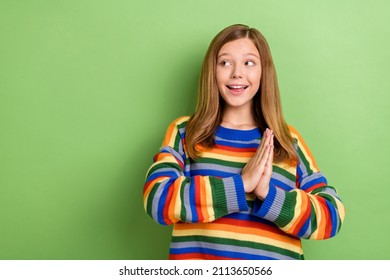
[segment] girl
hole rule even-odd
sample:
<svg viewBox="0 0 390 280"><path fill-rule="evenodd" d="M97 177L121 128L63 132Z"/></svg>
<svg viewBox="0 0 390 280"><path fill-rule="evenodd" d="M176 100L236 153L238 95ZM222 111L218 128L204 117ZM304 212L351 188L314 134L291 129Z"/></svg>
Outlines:
<svg viewBox="0 0 390 280"><path fill-rule="evenodd" d="M327 185L326 178L321 174L311 153L298 132L292 127L287 125L283 117L275 69L267 42L258 30L242 25L233 25L224 29L213 39L205 56L200 77L198 101L195 113L190 117L181 117L172 122L168 129L162 146L147 174L143 193L145 210L157 222L163 225L174 224L169 259L304 259L300 238L315 239L327 239L337 234L343 222L345 211L335 188Z"/></svg>

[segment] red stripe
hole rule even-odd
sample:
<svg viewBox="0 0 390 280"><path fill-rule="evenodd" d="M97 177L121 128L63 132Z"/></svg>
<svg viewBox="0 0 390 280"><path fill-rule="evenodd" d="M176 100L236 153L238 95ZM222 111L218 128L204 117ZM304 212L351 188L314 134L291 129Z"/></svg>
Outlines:
<svg viewBox="0 0 390 280"><path fill-rule="evenodd" d="M306 206L302 215L303 215L300 219L300 220L295 227L294 231L292 233L293 235L297 235L307 220L308 219L310 218L311 209L311 205L310 200L308 197L306 200Z"/></svg>
<svg viewBox="0 0 390 280"><path fill-rule="evenodd" d="M305 192L310 192L318 188L326 186L327 185L323 182L316 184L307 189L305 189Z"/></svg>
<svg viewBox="0 0 390 280"><path fill-rule="evenodd" d="M318 197L318 200L322 207L324 211L326 221L325 226L324 238L328 238L331 237L332 223L330 216L330 213L329 213L327 204L325 198L321 197Z"/></svg>
<svg viewBox="0 0 390 280"><path fill-rule="evenodd" d="M200 221L204 220L204 219L201 207L200 188L201 183L200 180L200 176L194 176L195 190L195 203L196 211L198 216L198 220Z"/></svg>
<svg viewBox="0 0 390 280"><path fill-rule="evenodd" d="M172 222L169 218L169 207L171 200L173 192L173 186L171 186L170 188L169 186L168 192L165 203L164 204L163 214L164 222L167 224L171 224Z"/></svg>
<svg viewBox="0 0 390 280"><path fill-rule="evenodd" d="M169 260L176 260L195 259L214 260L238 260L237 258L233 258L218 256L209 254L195 253L187 253L183 254L169 254Z"/></svg>
<svg viewBox="0 0 390 280"><path fill-rule="evenodd" d="M214 147L214 148L228 151L239 152L256 152L257 148L243 148L227 146L222 145L218 144L217 143Z"/></svg>
<svg viewBox="0 0 390 280"><path fill-rule="evenodd" d="M283 231L276 227L262 223L260 228L259 222L257 221L252 221L242 220L231 218L221 218L216 220L212 223L216 224L233 225L241 226L247 228L251 228L264 230L269 232L274 233L280 234L282 232L283 234Z"/></svg>
<svg viewBox="0 0 390 280"><path fill-rule="evenodd" d="M143 194L145 194L145 192L150 184L151 184L151 181L146 181L145 185L144 183Z"/></svg>

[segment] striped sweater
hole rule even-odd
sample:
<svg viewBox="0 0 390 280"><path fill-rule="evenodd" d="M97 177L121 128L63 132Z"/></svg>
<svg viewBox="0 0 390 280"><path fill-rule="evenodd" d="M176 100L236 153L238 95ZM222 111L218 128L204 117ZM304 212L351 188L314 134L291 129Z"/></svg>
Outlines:
<svg viewBox="0 0 390 280"><path fill-rule="evenodd" d="M170 249L169 259L304 259L300 238L313 239L327 239L337 234L343 221L345 213L344 207L335 189L327 184L326 178L320 173L312 155L299 134L294 128L290 128L299 157L296 167L281 163L274 164L268 195L262 202L253 195L245 193L241 174L242 168L255 152L261 140L261 133L258 129L246 130L236 130L219 126L215 134L215 146L209 150L199 146L202 152L201 157L195 161L187 157L185 145L185 133L188 117L180 117L169 126L162 146L147 173L143 194L145 210L155 221L163 225L174 224Z"/></svg>

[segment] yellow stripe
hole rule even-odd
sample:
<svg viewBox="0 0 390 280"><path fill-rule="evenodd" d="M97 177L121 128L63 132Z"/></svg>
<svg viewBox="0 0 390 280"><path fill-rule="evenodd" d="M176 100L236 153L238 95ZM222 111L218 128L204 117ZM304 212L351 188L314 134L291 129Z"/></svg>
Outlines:
<svg viewBox="0 0 390 280"><path fill-rule="evenodd" d="M208 179L206 180L205 181L205 194L206 202L205 209L208 215L204 218L208 218L203 222L209 222L213 220L214 220L215 212L213 206L212 192L211 189L210 181Z"/></svg>
<svg viewBox="0 0 390 280"><path fill-rule="evenodd" d="M182 201L180 195L180 190L182 186L183 180L180 180L180 182L174 182L176 183L172 186L176 188L174 191L175 198L174 196L173 200L174 198L174 214L173 212L174 217L178 220L180 220L181 217L180 216L182 205Z"/></svg>
<svg viewBox="0 0 390 280"><path fill-rule="evenodd" d="M285 226L282 228L280 228L284 231L289 232L292 227L296 224L302 213L302 205L301 207L302 201L302 194L297 190L292 190L295 191L297 193L296 200L296 202L294 210L294 216L292 220Z"/></svg>
<svg viewBox="0 0 390 280"><path fill-rule="evenodd" d="M157 161L152 164L148 170L146 174L145 180L149 174L151 169L157 165L167 163L179 164L178 163L173 156L166 156L168 157L164 157L164 158Z"/></svg>
<svg viewBox="0 0 390 280"><path fill-rule="evenodd" d="M296 167L294 164L292 167L292 165L285 162L280 162L278 163L273 163L273 165L278 167L289 173L293 176L295 177L296 175Z"/></svg>
<svg viewBox="0 0 390 280"><path fill-rule="evenodd" d="M345 208L343 204L336 198L335 199L339 215L341 222L343 222L345 215Z"/></svg>
<svg viewBox="0 0 390 280"><path fill-rule="evenodd" d="M293 239L292 240L299 243L299 246L287 242L279 241L274 239L252 234L246 234L230 232L226 231L215 230L193 229L188 230L181 230L173 231L172 236L192 236L197 235L210 237L225 238L243 241L247 241L256 243L260 243L269 245L274 246L285 249L290 250L297 253L302 254L302 249L301 244L299 240Z"/></svg>
<svg viewBox="0 0 390 280"><path fill-rule="evenodd" d="M309 196L310 201L312 202L316 217L317 227L310 237L310 239L318 239L319 237L320 231L320 221L322 220L322 216L321 207L319 203L315 197L313 196L315 195L308 194Z"/></svg>
<svg viewBox="0 0 390 280"><path fill-rule="evenodd" d="M318 172L319 171L318 168L317 168L313 158L310 156L309 151L307 151L302 142L303 142L303 140L300 135L299 135L295 133L291 132L292 136L298 140L298 146L306 159L308 162L310 167L314 172Z"/></svg>
<svg viewBox="0 0 390 280"><path fill-rule="evenodd" d="M205 157L219 160L230 161L234 162L247 163L248 161L251 157L244 157L228 156L220 154L209 152L202 152L201 158L202 156L202 158L206 158Z"/></svg>

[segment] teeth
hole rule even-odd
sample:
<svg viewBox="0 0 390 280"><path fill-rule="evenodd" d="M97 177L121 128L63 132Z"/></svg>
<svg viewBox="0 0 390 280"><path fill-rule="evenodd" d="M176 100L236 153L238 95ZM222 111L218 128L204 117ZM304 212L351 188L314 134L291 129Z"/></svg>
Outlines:
<svg viewBox="0 0 390 280"><path fill-rule="evenodd" d="M242 89L248 87L246 86L239 86L233 85L235 86L228 86L229 88L234 89Z"/></svg>

